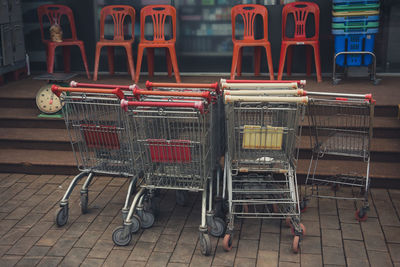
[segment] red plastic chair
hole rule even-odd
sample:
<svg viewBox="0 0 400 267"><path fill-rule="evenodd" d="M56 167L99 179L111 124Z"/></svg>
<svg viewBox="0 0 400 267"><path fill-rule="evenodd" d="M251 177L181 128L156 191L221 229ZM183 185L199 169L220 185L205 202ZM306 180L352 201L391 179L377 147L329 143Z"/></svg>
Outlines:
<svg viewBox="0 0 400 267"><path fill-rule="evenodd" d="M72 10L68 7L63 5L43 5L38 7L37 11L40 25L41 34L42 42L46 45L47 65L47 73L53 73L54 69L54 65L55 51L56 47L61 46L63 47L64 69L66 73L70 73L70 46L78 46L80 49L83 61L87 76L90 79L86 55L83 41L78 40L76 32L75 23L73 14ZM43 25L43 18L45 15L47 17L51 25L56 23L60 25L61 20L62 16L66 16L69 22L72 38L65 39L61 42L53 42L49 39L46 40Z"/></svg>
<svg viewBox="0 0 400 267"><path fill-rule="evenodd" d="M154 74L154 48L165 48L166 52L168 75L170 78L172 75L172 66L174 71L176 82L180 83L181 81L178 66L175 48L176 36L176 11L174 7L169 5L151 5L144 7L141 11L141 39L138 47L137 64L137 70L135 79L135 83L138 83L140 72L144 49L145 47L147 51L148 71L151 78ZM149 40L145 38L145 21L147 16L152 17L153 27L153 40ZM165 22L167 16L171 17L173 35L171 40L165 40Z"/></svg>
<svg viewBox="0 0 400 267"><path fill-rule="evenodd" d="M114 46L121 46L125 48L127 56L128 66L128 71L130 74L133 81L135 76L134 65L132 50L132 45L134 41L135 10L133 7L125 5L111 5L111 6L102 7L100 17L100 41L97 42L96 47L95 64L94 77L94 81L96 81L98 72L99 62L102 47L107 46L109 70L110 74L114 74ZM108 16L111 16L114 24L114 34L113 39L105 39L104 34L105 21ZM124 32L124 23L128 16L131 20L131 38L125 41Z"/></svg>
<svg viewBox="0 0 400 267"><path fill-rule="evenodd" d="M271 46L268 40L268 11L264 6L260 5L248 4L250 5L236 5L231 10L232 36L233 46L233 52L231 72L231 79L234 79L236 70L239 76L241 75L242 53L243 47L247 46L251 46L255 47L254 54L254 66L255 76L260 75L260 67L261 47L265 48L267 57L270 79L274 81L273 65L272 63ZM235 20L238 15L242 16L244 24L244 31L243 40L236 39L235 34ZM263 29L264 35L262 39L255 39L254 30L255 19L257 15L261 15L263 22Z"/></svg>
<svg viewBox="0 0 400 267"><path fill-rule="evenodd" d="M288 54L287 59L287 74L291 76L291 70L293 51L293 45L307 45L306 51L307 63L307 75L310 75L311 71L311 56L312 52L311 47L314 49L315 63L318 82L322 82L320 62L319 39L319 16L320 12L317 4L310 2L293 2L284 6L282 13L282 39L278 79L281 80L285 61L286 53ZM306 26L307 18L310 13L314 14L315 26L315 36L306 38ZM290 38L286 36L286 28L287 18L289 14L293 14L295 25L294 37Z"/></svg>

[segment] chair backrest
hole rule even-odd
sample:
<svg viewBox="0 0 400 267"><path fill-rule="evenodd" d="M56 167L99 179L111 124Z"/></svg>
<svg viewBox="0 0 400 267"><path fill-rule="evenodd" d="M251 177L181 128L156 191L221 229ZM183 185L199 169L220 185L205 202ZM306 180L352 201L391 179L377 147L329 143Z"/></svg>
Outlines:
<svg viewBox="0 0 400 267"><path fill-rule="evenodd" d="M153 42L162 42L166 41L165 38L165 25L166 19L169 15L171 18L172 28L173 34L172 38L168 41L176 42L176 10L173 6L167 5L150 5L143 8L142 7L141 14L140 26L141 32L141 41L149 41L145 39L145 27L146 17L149 16L151 17L153 24Z"/></svg>
<svg viewBox="0 0 400 267"><path fill-rule="evenodd" d="M66 16L69 22L71 31L71 35L73 40L77 40L77 38L74 18L72 10L67 6L63 5L41 5L43 6L39 6L37 10L39 21L41 32L42 41L47 41L49 40L45 38L43 26L43 17L46 15L51 25L55 24L59 24L60 26L62 16Z"/></svg>
<svg viewBox="0 0 400 267"><path fill-rule="evenodd" d="M263 28L264 36L261 40L268 40L268 11L266 7L261 5L251 4L246 5L237 5L231 8L231 13L232 35L232 40L234 41L236 40L235 33L236 22L236 18L239 14L243 18L244 26L243 40L248 40L250 41L255 40L255 32L254 28L255 24L255 19L257 15L261 15L263 22Z"/></svg>
<svg viewBox="0 0 400 267"><path fill-rule="evenodd" d="M284 6L282 13L282 40L319 40L319 17L320 11L318 5L314 3L310 2L294 2L288 4ZM306 37L306 24L308 16L310 13L314 15L315 25L315 35L309 38ZM290 38L286 36L286 28L287 18L289 14L293 14L295 24L294 37Z"/></svg>
<svg viewBox="0 0 400 267"><path fill-rule="evenodd" d="M124 32L124 24L127 17L130 17L132 26L131 33L131 37L130 41L134 39L135 12L135 10L133 7L126 5L109 5L111 6L106 6L101 9L100 18L100 40L105 40L104 34L105 22L108 16L111 16L113 21L114 27L114 32L113 41L125 41Z"/></svg>

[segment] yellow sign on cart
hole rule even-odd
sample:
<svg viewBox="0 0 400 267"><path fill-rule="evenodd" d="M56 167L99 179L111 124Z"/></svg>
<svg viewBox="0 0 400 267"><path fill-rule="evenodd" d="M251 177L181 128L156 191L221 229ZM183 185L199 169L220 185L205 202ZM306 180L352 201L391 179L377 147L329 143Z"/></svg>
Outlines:
<svg viewBox="0 0 400 267"><path fill-rule="evenodd" d="M283 127L277 127L269 126L263 127L256 125L244 125L244 133L243 137L242 148L247 149L261 149L280 150L282 149Z"/></svg>

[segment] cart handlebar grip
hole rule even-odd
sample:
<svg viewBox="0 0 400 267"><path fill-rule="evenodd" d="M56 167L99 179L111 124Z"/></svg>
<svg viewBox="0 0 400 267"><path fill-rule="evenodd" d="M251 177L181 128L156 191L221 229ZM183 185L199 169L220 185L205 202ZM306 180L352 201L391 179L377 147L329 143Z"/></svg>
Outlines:
<svg viewBox="0 0 400 267"><path fill-rule="evenodd" d="M221 79L221 83L297 83L298 85L305 86L306 84L306 80L231 80Z"/></svg>
<svg viewBox="0 0 400 267"><path fill-rule="evenodd" d="M302 89L298 89L296 90L289 89L291 90L226 90L224 91L224 95L240 96L259 96L278 95L282 95L305 96L306 92Z"/></svg>
<svg viewBox="0 0 400 267"><path fill-rule="evenodd" d="M308 103L308 98L307 96L297 97L291 97L271 96L236 96L226 95L225 98L225 103L229 103L237 101L248 102L277 102L298 103L304 103L302 104Z"/></svg>
<svg viewBox="0 0 400 267"><path fill-rule="evenodd" d="M271 88L272 89L298 89L299 87L297 82L275 82L273 81L269 83L262 82L256 83L255 82L251 83L233 83L221 82L221 88L224 89L231 89L240 90L244 89L244 90L248 89L259 90Z"/></svg>
<svg viewBox="0 0 400 267"><path fill-rule="evenodd" d="M161 83L146 81L146 83L145 85L147 89L151 89L153 87L161 87L180 88L206 88L213 89L217 92L219 92L219 87L218 82L208 84L204 83Z"/></svg>
<svg viewBox="0 0 400 267"><path fill-rule="evenodd" d="M204 98L208 100L209 103L211 100L211 96L210 92L207 91L203 92L191 92L171 91L156 91L144 90L136 88L135 87L132 91L135 96L144 95L166 96L174 96L191 97L195 97Z"/></svg>
<svg viewBox="0 0 400 267"><path fill-rule="evenodd" d="M306 94L310 96L321 96L334 97L338 100L349 99L356 99L354 98L360 99L364 99L367 101L373 101L373 98L371 93L369 94L359 94L343 93L325 92L319 92L307 91Z"/></svg>
<svg viewBox="0 0 400 267"><path fill-rule="evenodd" d="M202 101L184 102L160 102L140 101L128 101L124 99L121 99L121 108L125 110L126 111L128 111L128 106L133 106L154 107L174 107L193 108L197 109L202 113L204 113L204 104Z"/></svg>
<svg viewBox="0 0 400 267"><path fill-rule="evenodd" d="M119 99L123 99L124 98L124 94L122 90L120 88L108 89L88 88L82 88L60 87L56 85L52 85L51 89L53 93L59 97L60 97L61 93L64 92L70 92L89 93L109 94L112 94L116 95Z"/></svg>
<svg viewBox="0 0 400 267"><path fill-rule="evenodd" d="M119 88L122 90L131 90L136 87L136 84L130 85L120 85L104 84L100 84L84 83L80 83L75 81L71 81L70 84L71 87L80 87L93 88L112 89Z"/></svg>

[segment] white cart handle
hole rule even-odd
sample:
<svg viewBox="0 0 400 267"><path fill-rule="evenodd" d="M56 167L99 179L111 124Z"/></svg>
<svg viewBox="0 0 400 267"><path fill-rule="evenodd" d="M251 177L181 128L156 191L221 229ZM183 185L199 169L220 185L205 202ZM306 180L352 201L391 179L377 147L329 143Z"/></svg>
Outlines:
<svg viewBox="0 0 400 267"><path fill-rule="evenodd" d="M247 102L272 102L301 103L308 103L308 98L307 96L299 97L290 97L270 96L239 96L225 95L225 103L231 103L236 101Z"/></svg>
<svg viewBox="0 0 400 267"><path fill-rule="evenodd" d="M302 89L299 89L295 90L226 90L224 91L224 95L240 96L260 96L283 95L281 96L286 95L301 96L305 95L305 91Z"/></svg>
<svg viewBox="0 0 400 267"><path fill-rule="evenodd" d="M231 83L221 82L221 88L225 90L226 89L235 90L250 89L254 90L273 89L297 89L299 88L297 82L281 83Z"/></svg>

